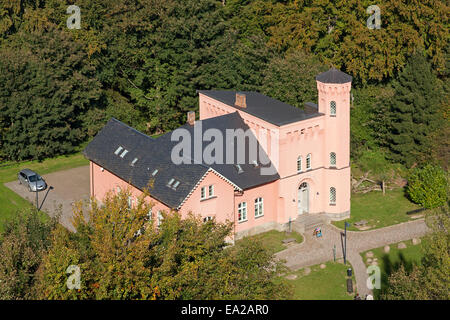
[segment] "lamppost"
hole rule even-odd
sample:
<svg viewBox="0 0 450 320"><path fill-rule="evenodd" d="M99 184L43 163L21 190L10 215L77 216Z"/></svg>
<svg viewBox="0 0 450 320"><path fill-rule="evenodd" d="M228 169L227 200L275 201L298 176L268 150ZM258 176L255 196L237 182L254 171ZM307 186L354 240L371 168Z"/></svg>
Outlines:
<svg viewBox="0 0 450 320"><path fill-rule="evenodd" d="M38 196L38 192L37 181L38 180L36 175L35 184L36 200L36 207L39 212Z"/></svg>
<svg viewBox="0 0 450 320"><path fill-rule="evenodd" d="M347 246L346 248L347 236L347 227L350 227L350 224L347 222L345 222L345 226L344 241L344 253L343 251L344 257L344 266L346 263L346 252Z"/></svg>

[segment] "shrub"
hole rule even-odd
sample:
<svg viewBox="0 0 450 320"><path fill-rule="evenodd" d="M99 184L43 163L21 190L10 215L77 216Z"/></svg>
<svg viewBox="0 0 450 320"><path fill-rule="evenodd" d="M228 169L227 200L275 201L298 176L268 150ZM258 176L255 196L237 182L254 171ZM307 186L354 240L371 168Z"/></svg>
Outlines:
<svg viewBox="0 0 450 320"><path fill-rule="evenodd" d="M428 165L423 168L417 168L410 176L406 190L408 197L414 202L421 205L425 208L435 208L443 205L447 202L448 183L447 174L440 166Z"/></svg>

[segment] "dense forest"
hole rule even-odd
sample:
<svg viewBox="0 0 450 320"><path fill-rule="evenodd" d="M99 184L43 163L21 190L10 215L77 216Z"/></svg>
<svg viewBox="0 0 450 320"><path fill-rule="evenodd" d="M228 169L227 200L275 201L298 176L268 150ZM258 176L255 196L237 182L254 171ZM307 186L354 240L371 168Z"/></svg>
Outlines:
<svg viewBox="0 0 450 320"><path fill-rule="evenodd" d="M443 0L386 0L379 4L381 19L381 28L369 29L366 22L370 15L366 10L373 2L366 0L182 0L83 0L71 1L49 0L0 0L0 158L2 162L45 158L77 151L95 134L110 117L114 117L148 134L158 134L175 128L186 121L186 111L198 109L197 89L225 89L258 91L301 108L304 102L316 100L315 75L333 65L353 76L351 132L351 149L353 162L368 166L374 173L379 166L398 164L408 169L431 161L447 167L449 153L448 98L449 35L448 28L449 5ZM69 29L67 7L76 4L81 10L81 29Z"/></svg>

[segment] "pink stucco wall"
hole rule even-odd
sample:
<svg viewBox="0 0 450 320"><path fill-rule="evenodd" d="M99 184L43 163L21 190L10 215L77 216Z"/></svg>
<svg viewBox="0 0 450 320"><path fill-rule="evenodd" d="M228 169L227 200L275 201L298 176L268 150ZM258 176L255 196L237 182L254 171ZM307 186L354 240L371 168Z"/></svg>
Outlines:
<svg viewBox="0 0 450 320"><path fill-rule="evenodd" d="M269 138L265 149L278 171L281 178L277 184L278 195L274 201L277 209L274 221L281 223L285 223L298 217L298 188L305 181L309 187L309 213L313 214L326 213L333 219L338 219L348 216L350 212L350 156L349 152L350 140L350 106L349 102L351 83L339 84L326 84L316 81L319 94L318 111L325 115L281 126L276 126L245 112L245 109L236 109L203 94L199 94L200 119L205 119L232 112L238 111L240 115L253 131L258 139L263 131ZM330 204L330 187L336 188L336 204ZM335 101L337 111L335 116L330 114L330 101ZM330 166L330 152L336 153L336 166ZM297 159L300 155L302 159L302 172L297 172ZM306 158L309 153L311 157L311 170L306 170ZM272 150L271 139L276 139L278 150Z"/></svg>
<svg viewBox="0 0 450 320"><path fill-rule="evenodd" d="M298 218L298 210L299 186L306 181L309 189L309 201L308 214L324 214L333 219L340 219L348 217L350 213L350 97L351 83L339 84L325 84L317 81L319 95L318 110L325 115L281 126L274 125L247 113L243 110L238 110L240 115L253 131L259 140L263 134L268 137L266 151L280 174L280 180L239 192L233 185L211 170L203 177L179 209L182 217L191 212L202 217L213 216L218 222L231 221L235 222L235 234L247 234L252 230L264 230L276 224L283 225ZM113 174L91 162L91 195L101 201L109 190L130 187L133 195L137 197L141 192ZM237 111L234 107L211 98L203 94L199 94L199 108L201 120ZM261 217L255 218L255 200L259 197L263 198L265 214ZM242 202L247 202L247 221L238 222L238 205ZM214 185L214 197L202 200L200 194L201 187L205 186L207 191L209 185ZM168 206L153 198L148 198L154 205L153 212L170 210ZM336 188L336 204L330 204L330 187ZM336 101L336 116L330 114L330 101ZM330 166L330 152L336 153L336 166ZM306 156L311 153L311 170L306 170ZM300 155L302 159L302 171L297 173L297 159ZM272 142L276 143L276 148L271 147Z"/></svg>

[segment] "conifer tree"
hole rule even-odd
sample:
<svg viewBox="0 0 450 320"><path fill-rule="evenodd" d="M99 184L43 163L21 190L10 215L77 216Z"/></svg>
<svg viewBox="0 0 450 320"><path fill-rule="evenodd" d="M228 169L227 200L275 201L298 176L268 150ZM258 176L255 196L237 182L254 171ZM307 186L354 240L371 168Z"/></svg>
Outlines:
<svg viewBox="0 0 450 320"><path fill-rule="evenodd" d="M431 152L432 144L432 134L439 128L442 117L439 111L440 97L440 86L436 77L431 70L431 65L421 53L415 53L409 60L403 71L399 75L398 79L394 82L393 86L395 93L389 104L389 110L392 128L388 143L391 150L393 160L398 161L410 166L418 162L422 162L428 158Z"/></svg>

